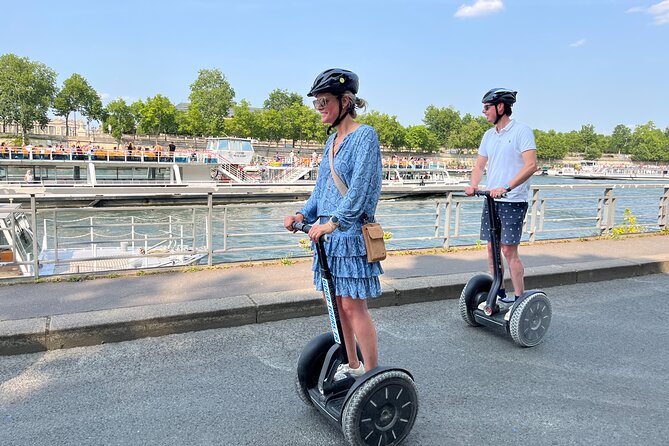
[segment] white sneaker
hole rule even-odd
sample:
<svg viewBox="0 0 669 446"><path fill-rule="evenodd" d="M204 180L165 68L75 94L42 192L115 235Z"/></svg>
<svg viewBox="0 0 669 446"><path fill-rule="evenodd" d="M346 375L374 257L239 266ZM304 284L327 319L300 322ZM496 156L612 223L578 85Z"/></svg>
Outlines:
<svg viewBox="0 0 669 446"><path fill-rule="evenodd" d="M334 376L334 380L340 380L346 378L346 375L349 375L355 378L361 376L365 373L364 365L361 361L359 367L355 369L350 368L349 364L340 364L337 369L337 371Z"/></svg>

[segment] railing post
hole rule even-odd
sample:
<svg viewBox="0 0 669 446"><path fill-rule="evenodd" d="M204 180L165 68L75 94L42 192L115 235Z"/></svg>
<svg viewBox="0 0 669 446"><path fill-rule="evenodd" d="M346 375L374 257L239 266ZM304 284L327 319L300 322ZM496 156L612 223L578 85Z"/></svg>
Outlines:
<svg viewBox="0 0 669 446"><path fill-rule="evenodd" d="M660 230L665 230L669 224L669 187L663 187L663 193L660 199L658 214L658 225Z"/></svg>
<svg viewBox="0 0 669 446"><path fill-rule="evenodd" d="M35 279L39 279L39 257L37 237L36 227L37 229L36 220L36 201L34 193L30 195L31 211L31 223L33 230L32 250L33 260L33 275Z"/></svg>
<svg viewBox="0 0 669 446"><path fill-rule="evenodd" d="M213 193L209 191L207 198L207 212L208 210L207 219L207 229L206 234L207 242L208 262L208 266L213 266Z"/></svg>
<svg viewBox="0 0 669 446"><path fill-rule="evenodd" d="M612 231L615 219L615 206L613 198L613 188L609 187L605 187L604 191L604 196L598 200L598 210L597 223L600 234L609 233Z"/></svg>
<svg viewBox="0 0 669 446"><path fill-rule="evenodd" d="M447 199L445 205L444 230L444 236L442 245L444 249L448 249L450 244L450 228L451 218L453 199L453 194L449 191L447 195ZM457 205L460 203L456 203L456 207Z"/></svg>
<svg viewBox="0 0 669 446"><path fill-rule="evenodd" d="M533 243L536 241L537 223L539 204L538 206L539 194L539 188L532 188L532 195L530 201L530 207L529 242ZM541 213L543 219L543 209Z"/></svg>

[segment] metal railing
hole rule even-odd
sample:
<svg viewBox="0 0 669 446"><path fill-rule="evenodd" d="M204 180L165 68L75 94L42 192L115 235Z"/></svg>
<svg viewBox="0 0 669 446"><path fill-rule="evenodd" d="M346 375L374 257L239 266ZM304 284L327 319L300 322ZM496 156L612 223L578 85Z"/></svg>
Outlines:
<svg viewBox="0 0 669 446"><path fill-rule="evenodd" d="M168 255L150 251L154 245L168 243L172 254L205 254L207 264L299 257L309 255L309 246L304 235L301 241L282 227L283 216L292 214L302 203L250 204L213 205L213 196L209 192L207 205L57 209L38 209L33 195L30 209L20 210L29 216L35 235L32 251L20 262L3 262L4 267L31 265L32 276L39 277L39 264L73 262L64 254L52 256L52 260L41 260L37 240L42 240L42 247L64 253L78 246L118 246L122 243L146 247L140 257L156 257ZM533 243L540 240L575 238L605 235L624 235L628 233L666 231L669 227L669 184L626 184L532 185L528 210L523 229L523 242ZM388 234L387 245L390 250L470 246L478 243L482 200L464 196L461 187L455 187L441 198L434 200L414 200L380 201L376 217ZM0 250L10 250L12 244L0 239ZM119 257L119 255L87 258L83 260L102 260ZM111 217L118 219L125 218L125 222L109 223ZM135 258L139 255L135 252L124 256Z"/></svg>

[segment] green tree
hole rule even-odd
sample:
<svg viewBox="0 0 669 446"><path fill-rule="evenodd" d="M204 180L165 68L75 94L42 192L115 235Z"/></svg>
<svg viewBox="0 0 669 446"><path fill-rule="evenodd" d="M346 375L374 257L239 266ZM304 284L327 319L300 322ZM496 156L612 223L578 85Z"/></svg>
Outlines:
<svg viewBox="0 0 669 446"><path fill-rule="evenodd" d="M303 106L303 101L302 96L297 93L286 90L275 89L270 93L268 99L264 100L263 108L280 111L296 105Z"/></svg>
<svg viewBox="0 0 669 446"><path fill-rule="evenodd" d="M450 148L457 149L458 151L465 150L474 150L478 148L484 133L490 128L490 125L484 117L473 118L470 114L466 114L463 118L461 127L451 132L446 145Z"/></svg>
<svg viewBox="0 0 669 446"><path fill-rule="evenodd" d="M414 125L416 126L411 126L406 129L405 140L406 147L412 149L420 149L427 152L433 152L438 150L439 146L439 142L436 136L424 125Z"/></svg>
<svg viewBox="0 0 669 446"><path fill-rule="evenodd" d="M278 142L283 136L281 121L281 115L279 111L272 109L265 109L255 112L256 116L255 115L257 125L256 130L259 139Z"/></svg>
<svg viewBox="0 0 669 446"><path fill-rule="evenodd" d="M53 102L54 111L57 116L61 116L65 118L66 126L66 136L69 136L69 115L73 112L89 113L94 115L87 120L95 119L99 119L102 111L102 104L97 93L88 83L86 79L77 73L75 73L63 82L63 86L56 96Z"/></svg>
<svg viewBox="0 0 669 446"><path fill-rule="evenodd" d="M121 138L123 134L135 133L135 121L131 109L121 97L117 99L112 101L106 106L105 118L103 122L103 131L109 133L117 140L117 144L120 145Z"/></svg>
<svg viewBox="0 0 669 446"><path fill-rule="evenodd" d="M424 123L427 127L437 138L440 145L447 146L450 135L454 132L459 130L463 125L461 117L459 112L450 106L446 108L438 108L430 104L426 109L423 120Z"/></svg>
<svg viewBox="0 0 669 446"><path fill-rule="evenodd" d="M177 112L176 107L172 104L168 98L157 93L153 98L147 98L147 102L142 106L140 114L140 127L144 133L156 135L156 142L160 133L177 133L178 129L176 118Z"/></svg>
<svg viewBox="0 0 669 446"><path fill-rule="evenodd" d="M146 134L145 130L141 128L142 117L145 106L144 102L141 100L137 100L130 105L130 112L134 123L133 128L135 135L140 134Z"/></svg>
<svg viewBox="0 0 669 446"><path fill-rule="evenodd" d="M217 136L224 134L225 120L233 104L235 92L221 71L217 69L201 69L198 74L198 78L190 85L191 92L189 96L190 103L188 113L188 121L194 134Z"/></svg>
<svg viewBox="0 0 669 446"><path fill-rule="evenodd" d="M239 137L248 137L257 136L256 114L250 111L250 107L246 99L244 99L232 107L233 112L233 116L226 124L226 129L229 134Z"/></svg>
<svg viewBox="0 0 669 446"><path fill-rule="evenodd" d="M632 155L632 159L636 161L660 161L664 162L669 161L669 145L666 137L662 131L656 127L652 120L647 123L636 127L632 135L632 144L633 150Z"/></svg>
<svg viewBox="0 0 669 446"><path fill-rule="evenodd" d="M630 153L630 145L632 137L632 132L630 128L622 124L618 124L614 129L611 136L610 143L609 147L607 151L610 153L622 153L626 154Z"/></svg>
<svg viewBox="0 0 669 446"><path fill-rule="evenodd" d="M566 144L566 140L563 135L551 129L547 132L539 130L534 130L535 140L537 148L537 157L543 159L561 159L566 156L568 149Z"/></svg>
<svg viewBox="0 0 669 446"><path fill-rule="evenodd" d="M56 72L42 63L31 61L27 58L22 58L12 54L0 55L0 96L3 118L16 123L21 127L23 144L25 144L27 133L31 131L35 122L42 126L48 123L48 112L56 93Z"/></svg>
<svg viewBox="0 0 669 446"><path fill-rule="evenodd" d="M397 120L396 116L391 116L374 111L360 116L357 120L361 123L369 125L375 128L379 137L379 141L381 146L398 149L404 146L404 139L405 129Z"/></svg>

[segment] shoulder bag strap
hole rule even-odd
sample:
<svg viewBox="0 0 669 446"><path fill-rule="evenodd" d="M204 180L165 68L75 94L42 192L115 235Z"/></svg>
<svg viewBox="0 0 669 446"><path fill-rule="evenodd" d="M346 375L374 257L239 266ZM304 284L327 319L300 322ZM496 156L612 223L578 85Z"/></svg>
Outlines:
<svg viewBox="0 0 669 446"><path fill-rule="evenodd" d="M329 155L329 161L331 173L334 182L337 188L343 196L346 195L348 189L346 185L344 184L336 173L334 167L334 153L333 155L334 147L334 137L330 146Z"/></svg>

